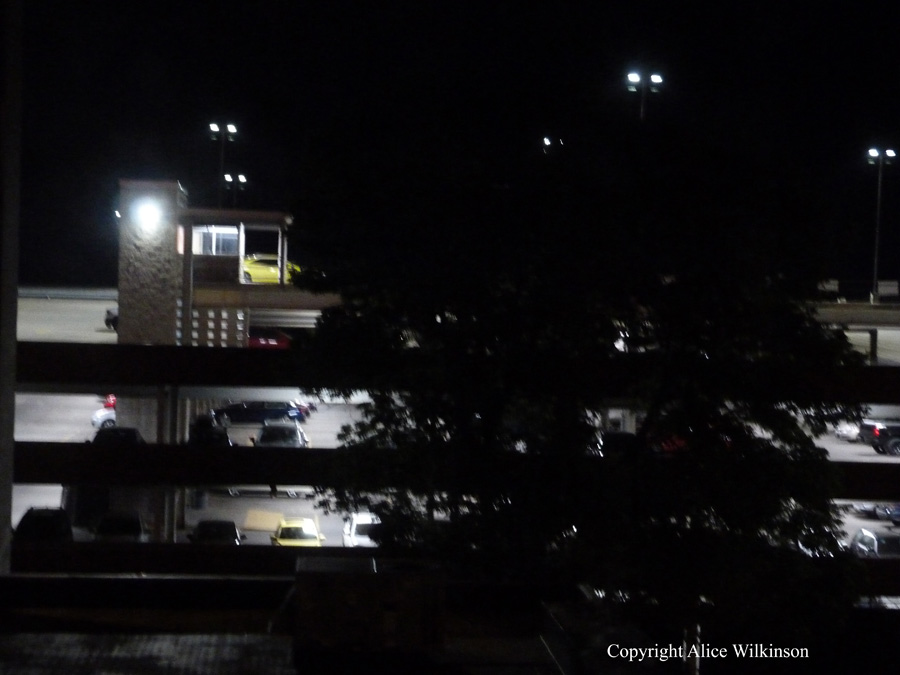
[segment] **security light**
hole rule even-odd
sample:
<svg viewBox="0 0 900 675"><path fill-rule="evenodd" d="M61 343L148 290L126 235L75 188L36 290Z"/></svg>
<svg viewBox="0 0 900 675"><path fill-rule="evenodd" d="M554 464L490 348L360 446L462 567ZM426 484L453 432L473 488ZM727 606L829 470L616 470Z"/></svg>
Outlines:
<svg viewBox="0 0 900 675"><path fill-rule="evenodd" d="M144 231L149 232L155 230L162 221L162 210L160 206L156 201L148 199L135 204L133 212L133 217L135 221Z"/></svg>

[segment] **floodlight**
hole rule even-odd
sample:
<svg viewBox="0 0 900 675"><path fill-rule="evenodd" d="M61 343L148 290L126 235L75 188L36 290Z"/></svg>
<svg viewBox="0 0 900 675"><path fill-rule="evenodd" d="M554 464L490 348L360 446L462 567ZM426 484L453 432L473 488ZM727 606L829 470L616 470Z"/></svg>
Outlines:
<svg viewBox="0 0 900 675"><path fill-rule="evenodd" d="M159 204L155 200L149 199L135 203L133 210L133 218L138 225L146 232L150 232L156 229L162 221L162 210Z"/></svg>

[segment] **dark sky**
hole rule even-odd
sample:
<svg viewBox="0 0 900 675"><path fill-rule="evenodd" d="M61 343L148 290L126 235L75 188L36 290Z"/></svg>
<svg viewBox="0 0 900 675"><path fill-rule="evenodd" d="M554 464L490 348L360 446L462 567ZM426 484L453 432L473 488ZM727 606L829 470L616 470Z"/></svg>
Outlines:
<svg viewBox="0 0 900 675"><path fill-rule="evenodd" d="M27 0L25 7L23 186L20 278L23 284L113 285L116 271L115 197L119 178L178 179L187 188L192 205L215 205L218 153L206 130L209 121L232 121L239 126L238 140L227 148L226 169L247 173L252 185L238 203L252 208L290 209L300 191L299 169L307 133L330 120L379 128L377 120L395 116L385 133L416 133L403 122L427 117L452 129L455 115L485 119L490 132L535 133L539 127L562 130L573 118L612 128L637 115L637 99L623 88L629 68L656 69L665 76L665 90L649 101L647 124L665 122L676 134L679 125L762 157L816 187L836 217L847 266L834 274L866 277L871 268L876 179L864 156L869 145L900 143L900 42L894 35L900 13L888 3L865 3L866 9L802 3L516 2L309 2L260 0L251 3ZM884 274L900 277L900 165L884 174ZM527 101L523 107L504 106L505 100Z"/></svg>

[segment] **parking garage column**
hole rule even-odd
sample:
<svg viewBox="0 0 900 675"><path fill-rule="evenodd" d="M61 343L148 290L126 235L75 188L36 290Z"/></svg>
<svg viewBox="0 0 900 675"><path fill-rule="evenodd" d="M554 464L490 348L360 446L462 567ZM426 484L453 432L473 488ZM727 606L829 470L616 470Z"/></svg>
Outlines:
<svg viewBox="0 0 900 675"><path fill-rule="evenodd" d="M3 53L1 58L3 91L0 100L0 162L2 169L0 184L2 209L0 215L0 305L0 433L0 574L9 574L11 564L11 532L15 405L18 262L19 245L21 161L23 1L13 0L0 6Z"/></svg>

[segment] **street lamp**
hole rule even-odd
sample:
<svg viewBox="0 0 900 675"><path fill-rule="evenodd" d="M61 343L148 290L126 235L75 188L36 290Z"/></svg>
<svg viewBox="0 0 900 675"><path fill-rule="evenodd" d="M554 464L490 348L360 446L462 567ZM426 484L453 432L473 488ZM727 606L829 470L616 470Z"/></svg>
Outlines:
<svg viewBox="0 0 900 675"><path fill-rule="evenodd" d="M630 72L627 76L627 90L634 92L640 92L640 106L639 117L642 122L645 117L646 96L648 92L655 93L659 92L663 79L661 75L653 73L647 78L636 72Z"/></svg>
<svg viewBox="0 0 900 675"><path fill-rule="evenodd" d="M879 303L878 280L879 247L880 241L880 229L883 175L883 168L885 164L890 164L892 160L896 155L895 151L891 149L887 149L882 152L875 148L868 149L868 164L877 164L878 168L877 179L876 213L875 218L875 236L872 289L870 295L870 303L875 304Z"/></svg>
<svg viewBox="0 0 900 675"><path fill-rule="evenodd" d="M247 177L243 174L238 174L234 175L227 173L223 175L226 190L233 190L233 206L236 206L238 190L239 191L246 189L247 183Z"/></svg>
<svg viewBox="0 0 900 675"><path fill-rule="evenodd" d="M557 144L560 146L564 146L563 142L561 138L553 138L546 136L542 140L543 146L543 153L547 154L552 151L552 146Z"/></svg>
<svg viewBox="0 0 900 675"><path fill-rule="evenodd" d="M209 128L211 139L220 141L219 168L218 175L223 177L224 169L224 163L225 147L226 141L233 142L237 132L236 126L230 123L225 125L223 130L217 123L210 123ZM222 207L222 182L220 177L218 184L218 206Z"/></svg>

